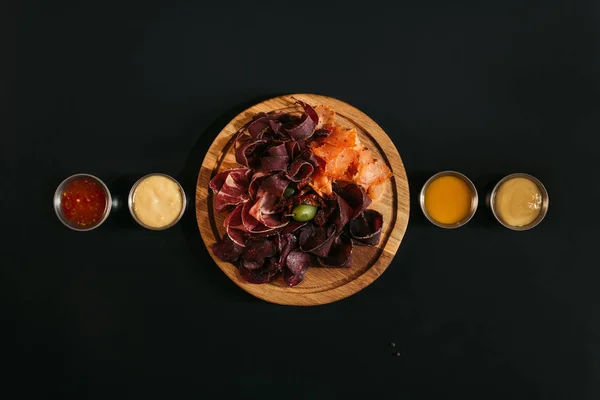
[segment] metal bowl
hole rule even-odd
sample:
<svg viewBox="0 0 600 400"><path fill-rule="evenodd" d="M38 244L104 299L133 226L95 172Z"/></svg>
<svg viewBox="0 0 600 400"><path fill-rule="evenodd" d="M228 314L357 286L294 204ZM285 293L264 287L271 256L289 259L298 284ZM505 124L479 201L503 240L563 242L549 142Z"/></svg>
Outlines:
<svg viewBox="0 0 600 400"><path fill-rule="evenodd" d="M420 192L419 200L422 212L430 222L439 227L447 229L454 229L462 226L469 222L474 215L477 209L479 200L477 190L472 181L464 175L455 171L443 171L434 175L425 182ZM428 187L434 180L444 176L454 176L464 181L468 185L471 192L471 206L468 214L462 220L452 224L447 224L441 223L432 218L427 211L425 205L425 194Z"/></svg>
<svg viewBox="0 0 600 400"><path fill-rule="evenodd" d="M490 195L489 204L490 207L494 216L498 222L507 228L516 231L523 231L531 229L538 225L543 220L547 213L549 206L549 196L547 191L543 184L536 178L531 175L524 173L513 173L502 178L494 187ZM499 216L496 211L495 199L497 192L503 183L513 178L520 178L518 177L528 179L537 185L542 197L542 203L540 211L536 219L527 225L521 226L512 226L505 223Z"/></svg>
<svg viewBox="0 0 600 400"><path fill-rule="evenodd" d="M128 207L131 214L134 220L141 226L147 229L156 231L160 231L168 229L172 227L178 223L184 214L187 206L187 200L185 192L183 188L179 182L171 176L166 174L160 173L152 173L142 177L136 181L130 190L128 197ZM138 185L144 180L153 176L162 176L167 178L171 180L177 184L181 193L182 197L182 208L178 217L171 223L163 227L152 227L145 224L138 218L135 212L134 207L134 195Z"/></svg>
<svg viewBox="0 0 600 400"><path fill-rule="evenodd" d="M64 225L73 230L78 231L90 231L102 225L109 215L112 207L112 199L110 191L104 182L96 176L83 173L75 174L68 177L59 184L54 194L53 205L55 212L58 218ZM75 180L85 178L95 181L102 187L106 196L106 204L104 213L101 219L94 225L83 228L73 224L66 218L61 208L62 194L67 186L69 184Z"/></svg>

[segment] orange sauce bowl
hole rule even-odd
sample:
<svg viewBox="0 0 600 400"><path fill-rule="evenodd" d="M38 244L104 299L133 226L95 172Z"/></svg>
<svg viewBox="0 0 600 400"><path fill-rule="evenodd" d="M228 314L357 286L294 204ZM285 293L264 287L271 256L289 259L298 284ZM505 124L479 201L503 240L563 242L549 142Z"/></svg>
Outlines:
<svg viewBox="0 0 600 400"><path fill-rule="evenodd" d="M464 175L455 171L442 171L432 176L422 187L419 198L421 209L426 218L433 224L441 228L450 229L461 227L471 220L477 209L479 200L477 191L472 181Z"/></svg>
<svg viewBox="0 0 600 400"><path fill-rule="evenodd" d="M54 194L53 205L56 214L59 220L67 227L76 231L90 231L102 225L109 216L112 206L112 199L110 191L104 182L96 176L83 173L70 176L60 183ZM73 186L78 184L78 188Z"/></svg>

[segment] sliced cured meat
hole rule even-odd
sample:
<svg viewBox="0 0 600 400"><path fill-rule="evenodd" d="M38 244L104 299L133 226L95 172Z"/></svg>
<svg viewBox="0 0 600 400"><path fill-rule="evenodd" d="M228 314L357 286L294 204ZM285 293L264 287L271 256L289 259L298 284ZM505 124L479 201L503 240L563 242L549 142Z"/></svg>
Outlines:
<svg viewBox="0 0 600 400"><path fill-rule="evenodd" d="M261 191L266 192L264 193L269 193L277 197L281 197L289 184L289 180L285 178L281 175L276 174L268 177L261 186L259 190L259 196L261 195Z"/></svg>
<svg viewBox="0 0 600 400"><path fill-rule="evenodd" d="M354 212L353 208L344 200L344 198L338 195L336 199L337 206L334 212L334 221L336 228L336 232L341 233L345 226L351 218Z"/></svg>
<svg viewBox="0 0 600 400"><path fill-rule="evenodd" d="M357 134L356 130L354 128L348 129L343 127L337 124L331 131L331 133L327 137L317 140L320 142L343 148L354 148L356 144Z"/></svg>
<svg viewBox="0 0 600 400"><path fill-rule="evenodd" d="M241 277L248 282L256 284L264 284L272 281L278 273L279 271L277 267L275 258L270 258L266 260L263 266L255 269L250 270L243 265L240 265L239 270Z"/></svg>
<svg viewBox="0 0 600 400"><path fill-rule="evenodd" d="M279 259L277 263L278 269L282 269L284 267L286 259L289 253L297 248L297 238L293 234L289 233L287 234L283 234L278 236L276 241L278 246L279 254Z"/></svg>
<svg viewBox="0 0 600 400"><path fill-rule="evenodd" d="M209 183L209 187L214 193L218 193L221 189L225 182L227 177L232 174L237 175L237 179L241 182L249 180L253 172L248 168L239 168L229 169L217 174L213 177Z"/></svg>
<svg viewBox="0 0 600 400"><path fill-rule="evenodd" d="M248 262L252 262L257 263L262 266L267 258L275 256L278 252L278 250L274 243L268 238L261 238L251 237L246 240L242 255L242 259Z"/></svg>
<svg viewBox="0 0 600 400"><path fill-rule="evenodd" d="M329 252L326 257L319 257L318 260L320 264L324 267L335 268L346 268L350 266L352 261L352 244L350 240L344 236L338 236L334 242Z"/></svg>
<svg viewBox="0 0 600 400"><path fill-rule="evenodd" d="M324 171L320 169L316 171L311 175L311 181L310 186L318 193L324 196L330 195L332 192L332 178L325 174Z"/></svg>
<svg viewBox="0 0 600 400"><path fill-rule="evenodd" d="M351 208L352 206L352 211L349 216L349 221L355 218L367 208L371 204L371 200L366 193L364 189L360 186L351 182L346 184L340 184L336 190L338 196L342 197Z"/></svg>
<svg viewBox="0 0 600 400"><path fill-rule="evenodd" d="M335 180L338 180L342 178L350 177L351 175L346 175L349 169L355 164L356 160L356 155L353 149L345 148L335 157L331 159L332 160L326 164L325 173Z"/></svg>
<svg viewBox="0 0 600 400"><path fill-rule="evenodd" d="M314 132L316 126L318 121L318 116L313 108L309 105L303 102L299 101L298 103L303 107L305 112L298 123L292 127L284 129L285 131L291 138L299 143L301 147L305 140L311 137Z"/></svg>
<svg viewBox="0 0 600 400"><path fill-rule="evenodd" d="M233 263L237 262L244 248L231 240L229 236L226 233L222 238L222 239L213 245L212 249L213 253L223 261Z"/></svg>
<svg viewBox="0 0 600 400"><path fill-rule="evenodd" d="M318 256L327 256L335 238L335 227L331 226L327 228L323 228L317 227L313 224L307 224L302 230L299 237L299 244L302 251L314 254Z"/></svg>
<svg viewBox="0 0 600 400"><path fill-rule="evenodd" d="M385 182L381 182L381 183L370 185L367 191L368 196L374 201L380 200L385 192Z"/></svg>
<svg viewBox="0 0 600 400"><path fill-rule="evenodd" d="M286 146L287 143L284 142L270 147L266 150L266 153L271 156L276 157L284 157L282 156L288 157L288 150Z"/></svg>
<svg viewBox="0 0 600 400"><path fill-rule="evenodd" d="M317 130L325 129L333 126L335 122L336 115L334 110L327 106L323 105L319 105L314 108L318 116L318 122L316 126Z"/></svg>
<svg viewBox="0 0 600 400"><path fill-rule="evenodd" d="M242 222L244 227L249 233L253 234L266 233L275 229L267 227L250 214L250 210L254 203L250 202L243 203L242 214L241 212Z"/></svg>
<svg viewBox="0 0 600 400"><path fill-rule="evenodd" d="M382 214L375 210L367 209L347 226L350 236L355 243L366 245L377 245L379 243L383 225L383 218Z"/></svg>
<svg viewBox="0 0 600 400"><path fill-rule="evenodd" d="M367 188L372 185L375 185L381 183L390 178L393 174L386 164L381 160L375 157L369 149L363 148L358 153L358 160L357 173L355 177L355 182Z"/></svg>
<svg viewBox="0 0 600 400"><path fill-rule="evenodd" d="M247 201L250 197L248 193L249 182L252 171L247 168L240 168L236 169L231 169L218 174L210 182L209 186L216 194L214 202L215 208L218 211L222 211L229 206L233 206Z"/></svg>
<svg viewBox="0 0 600 400"><path fill-rule="evenodd" d="M253 200L257 198L259 189L264 181L264 180L270 175L264 172L255 172L251 179L248 190L251 199L253 199Z"/></svg>
<svg viewBox="0 0 600 400"><path fill-rule="evenodd" d="M249 124L247 129L249 134L254 138L262 138L263 134L270 128L270 118L264 113L258 113L254 118L252 122Z"/></svg>
<svg viewBox="0 0 600 400"><path fill-rule="evenodd" d="M238 163L246 166L252 168L260 167L260 158L268 143L267 138L254 138L245 136L247 137L241 137L236 140L236 147L235 152L236 160Z"/></svg>
<svg viewBox="0 0 600 400"><path fill-rule="evenodd" d="M304 278L307 270L311 262L311 258L309 254L299 251L295 250L290 252L287 256L285 261L286 267L284 271L284 279L285 283L289 286L295 286L301 282Z"/></svg>
<svg viewBox="0 0 600 400"><path fill-rule="evenodd" d="M289 163L289 158L286 156L269 156L265 157L261 157L260 160L261 165L260 168L261 171L269 172L276 171L287 171Z"/></svg>
<svg viewBox="0 0 600 400"><path fill-rule="evenodd" d="M290 158L290 160L294 160L301 154L301 150L299 145L298 142L294 141L289 141L285 143L287 154Z"/></svg>
<svg viewBox="0 0 600 400"><path fill-rule="evenodd" d="M244 247L244 244L248 237L247 231L243 225L241 213L243 206L244 205L240 204L228 215L224 222L227 234L230 238L233 241L240 246Z"/></svg>
<svg viewBox="0 0 600 400"><path fill-rule="evenodd" d="M262 220L265 226L272 228L280 228L284 227L289 223L290 219L289 217L286 217L280 214L263 214L263 218Z"/></svg>
<svg viewBox="0 0 600 400"><path fill-rule="evenodd" d="M328 163L331 160L335 159L345 148L337 146L327 143L323 143L319 141L320 142L314 142L311 148L312 152L316 155L324 160Z"/></svg>
<svg viewBox="0 0 600 400"><path fill-rule="evenodd" d="M289 179L294 182L299 182L307 180L313 173L315 168L313 164L306 160L298 156L289 166L286 176Z"/></svg>

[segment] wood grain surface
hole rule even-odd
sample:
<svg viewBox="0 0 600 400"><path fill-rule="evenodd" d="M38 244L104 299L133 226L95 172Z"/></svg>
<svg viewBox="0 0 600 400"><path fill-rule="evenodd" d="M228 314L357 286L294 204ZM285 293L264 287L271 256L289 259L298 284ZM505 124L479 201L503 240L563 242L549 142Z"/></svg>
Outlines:
<svg viewBox="0 0 600 400"><path fill-rule="evenodd" d="M232 281L249 293L266 301L286 305L312 305L327 304L354 294L370 284L382 274L390 264L398 249L405 233L409 217L409 188L406 173L399 153L391 140L378 124L358 109L342 101L324 96L309 94L294 94L273 98L252 106L235 117L217 136L206 154L199 173L196 190L196 213L198 225L203 240L215 262ZM214 211L212 192L208 188L209 181L215 175L223 170L239 166L235 160L233 143L237 133L257 112L268 112L285 109L294 109L298 99L314 106L321 104L332 107L337 113L337 122L347 127L356 129L361 141L384 160L393 172L394 176L386 182L386 190L382 199L371 204L370 208L375 209L383 214L384 222L381 240L378 246L353 246L352 265L344 269L326 268L310 266L303 282L294 287L287 287L280 277L270 284L252 284L243 280L235 266L220 260L212 254L212 245L225 233L223 222L227 213Z"/></svg>

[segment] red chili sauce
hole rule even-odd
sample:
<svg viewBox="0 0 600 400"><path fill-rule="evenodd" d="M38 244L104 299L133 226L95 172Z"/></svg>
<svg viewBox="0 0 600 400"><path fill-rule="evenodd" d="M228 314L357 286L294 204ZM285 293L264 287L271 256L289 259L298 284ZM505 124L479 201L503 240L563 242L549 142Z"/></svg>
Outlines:
<svg viewBox="0 0 600 400"><path fill-rule="evenodd" d="M83 228L95 225L102 220L107 204L107 197L104 188L96 181L86 178L81 178L73 181L66 187L62 194L61 201L61 208L65 217L73 224Z"/></svg>

